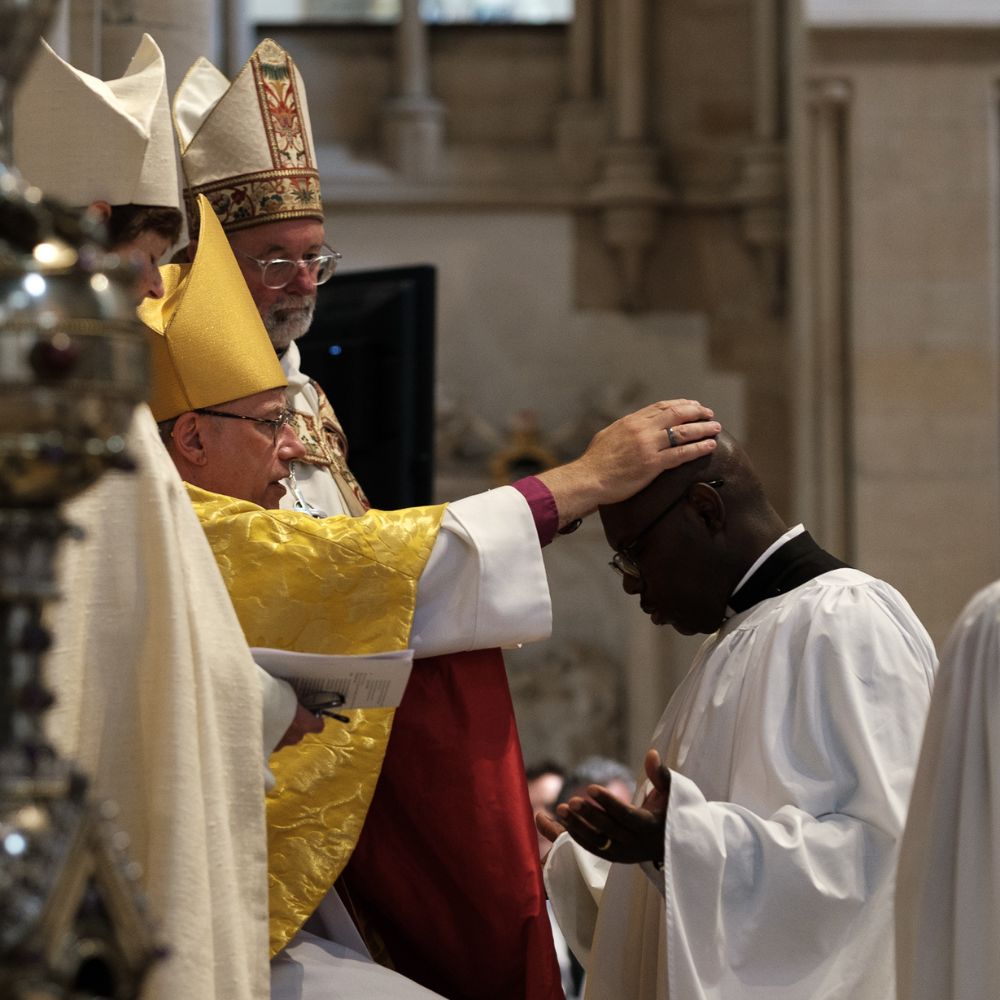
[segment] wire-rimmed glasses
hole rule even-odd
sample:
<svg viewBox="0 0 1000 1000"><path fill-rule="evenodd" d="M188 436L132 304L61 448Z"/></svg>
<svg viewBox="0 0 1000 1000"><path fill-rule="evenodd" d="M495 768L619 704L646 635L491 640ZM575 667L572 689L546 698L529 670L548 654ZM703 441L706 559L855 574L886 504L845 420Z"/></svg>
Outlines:
<svg viewBox="0 0 1000 1000"><path fill-rule="evenodd" d="M270 289L282 289L294 280L300 268L306 270L314 284L321 285L328 281L333 275L342 257L341 253L324 244L320 253L295 260L279 258L267 260L257 258L244 253L239 255L257 264L261 271L261 279L264 286Z"/></svg>
<svg viewBox="0 0 1000 1000"><path fill-rule="evenodd" d="M201 414L224 418L245 420L270 427L272 434L272 444L276 445L280 431L291 423L294 415L291 410L285 409L276 418L266 418L239 414L207 408L197 408L194 412Z"/></svg>

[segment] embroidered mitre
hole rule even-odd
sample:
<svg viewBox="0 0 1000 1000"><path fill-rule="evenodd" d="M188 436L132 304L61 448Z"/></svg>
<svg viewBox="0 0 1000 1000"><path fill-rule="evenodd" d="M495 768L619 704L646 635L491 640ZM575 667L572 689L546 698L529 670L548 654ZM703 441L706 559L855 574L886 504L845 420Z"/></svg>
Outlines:
<svg viewBox="0 0 1000 1000"><path fill-rule="evenodd" d="M166 294L161 299L145 299L139 308L139 318L146 324L152 371L152 386L149 404L157 421L166 420L183 412L234 400L288 384L227 238L205 197L198 198L202 232L192 264L169 264L160 268Z"/></svg>
<svg viewBox="0 0 1000 1000"><path fill-rule="evenodd" d="M151 37L145 33L123 77L106 82L78 70L59 57L44 41L15 97L13 119L13 152L15 164L27 181L41 188L48 196L78 208L100 199L114 205L135 204L179 208L178 178L163 55Z"/></svg>
<svg viewBox="0 0 1000 1000"><path fill-rule="evenodd" d="M173 110L185 182L184 193L192 235L197 234L194 201L199 193L207 196L227 232L262 223L300 217L323 220L320 187L304 85L292 58L275 42L268 38L260 44L232 83L210 62L202 56L191 67L175 94Z"/></svg>

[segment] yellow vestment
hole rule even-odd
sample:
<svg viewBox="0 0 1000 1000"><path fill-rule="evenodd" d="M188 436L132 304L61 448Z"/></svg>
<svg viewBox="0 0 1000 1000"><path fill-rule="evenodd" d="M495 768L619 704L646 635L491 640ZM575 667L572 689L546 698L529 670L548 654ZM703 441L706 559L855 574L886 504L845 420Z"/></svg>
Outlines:
<svg viewBox="0 0 1000 1000"><path fill-rule="evenodd" d="M297 512L263 509L252 503L210 493L188 485L189 494L213 551L249 644L312 653L367 653L405 648L409 642L418 582L437 535L445 507L439 506L317 520ZM391 727L392 710L353 711L350 724L328 721L324 731L280 752L270 763L278 783L267 800L271 955L287 943L321 901L350 858L373 795Z"/></svg>

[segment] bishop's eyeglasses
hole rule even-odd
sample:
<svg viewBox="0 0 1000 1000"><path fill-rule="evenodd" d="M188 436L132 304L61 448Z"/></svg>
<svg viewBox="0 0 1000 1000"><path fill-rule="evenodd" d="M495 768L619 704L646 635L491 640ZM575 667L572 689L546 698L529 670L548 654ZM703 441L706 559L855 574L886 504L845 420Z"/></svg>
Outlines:
<svg viewBox="0 0 1000 1000"><path fill-rule="evenodd" d="M270 428L272 435L272 444L276 445L281 430L290 424L294 416L293 411L285 409L276 418L267 418L238 414L207 408L200 408L193 411L197 413L217 417L250 421Z"/></svg>
<svg viewBox="0 0 1000 1000"><path fill-rule="evenodd" d="M301 259L295 260L278 258L268 260L260 259L244 253L239 255L259 265L262 283L269 289L282 289L294 280L300 268L305 269L314 284L321 285L328 281L333 275L339 262L342 258L342 254L324 244L320 253L306 256Z"/></svg>
<svg viewBox="0 0 1000 1000"><path fill-rule="evenodd" d="M692 483L635 536L631 543L616 552L608 565L623 577L638 580L641 576L637 560L637 554L642 540L673 510L687 497L690 490L696 483ZM724 480L716 479L702 483L717 490L724 485Z"/></svg>

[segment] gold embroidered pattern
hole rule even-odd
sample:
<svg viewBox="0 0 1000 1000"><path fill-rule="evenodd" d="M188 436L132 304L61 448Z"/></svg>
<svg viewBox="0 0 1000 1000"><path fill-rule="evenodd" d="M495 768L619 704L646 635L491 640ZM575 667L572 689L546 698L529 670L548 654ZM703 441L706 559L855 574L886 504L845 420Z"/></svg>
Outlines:
<svg viewBox="0 0 1000 1000"><path fill-rule="evenodd" d="M314 168L299 171L270 171L238 176L185 189L185 202L189 221L198 219L195 203L198 194L205 194L224 228L230 232L262 223L290 218L306 217L324 220L318 173Z"/></svg>
<svg viewBox="0 0 1000 1000"><path fill-rule="evenodd" d="M362 488L348 466L348 446L346 436L329 399L322 388L313 380L309 380L318 397L318 412L328 452L331 456L331 469L341 488L341 494L346 489L351 493L363 511L370 509L371 505Z"/></svg>
<svg viewBox="0 0 1000 1000"><path fill-rule="evenodd" d="M261 116L275 168L297 170L314 167L309 155L298 97L288 55L271 40L266 40L256 50L250 61L258 94Z"/></svg>
<svg viewBox="0 0 1000 1000"><path fill-rule="evenodd" d="M418 581L434 543L445 508L427 507L395 512L371 511L362 517L318 520L293 511L266 511L252 504L186 486L213 552L249 644L306 652L361 653L405 648L409 639ZM328 722L323 731L275 754L270 761L278 786L267 798L271 955L279 952L308 918L345 866L357 840L375 788L392 721L392 710L351 711L349 724Z"/></svg>

